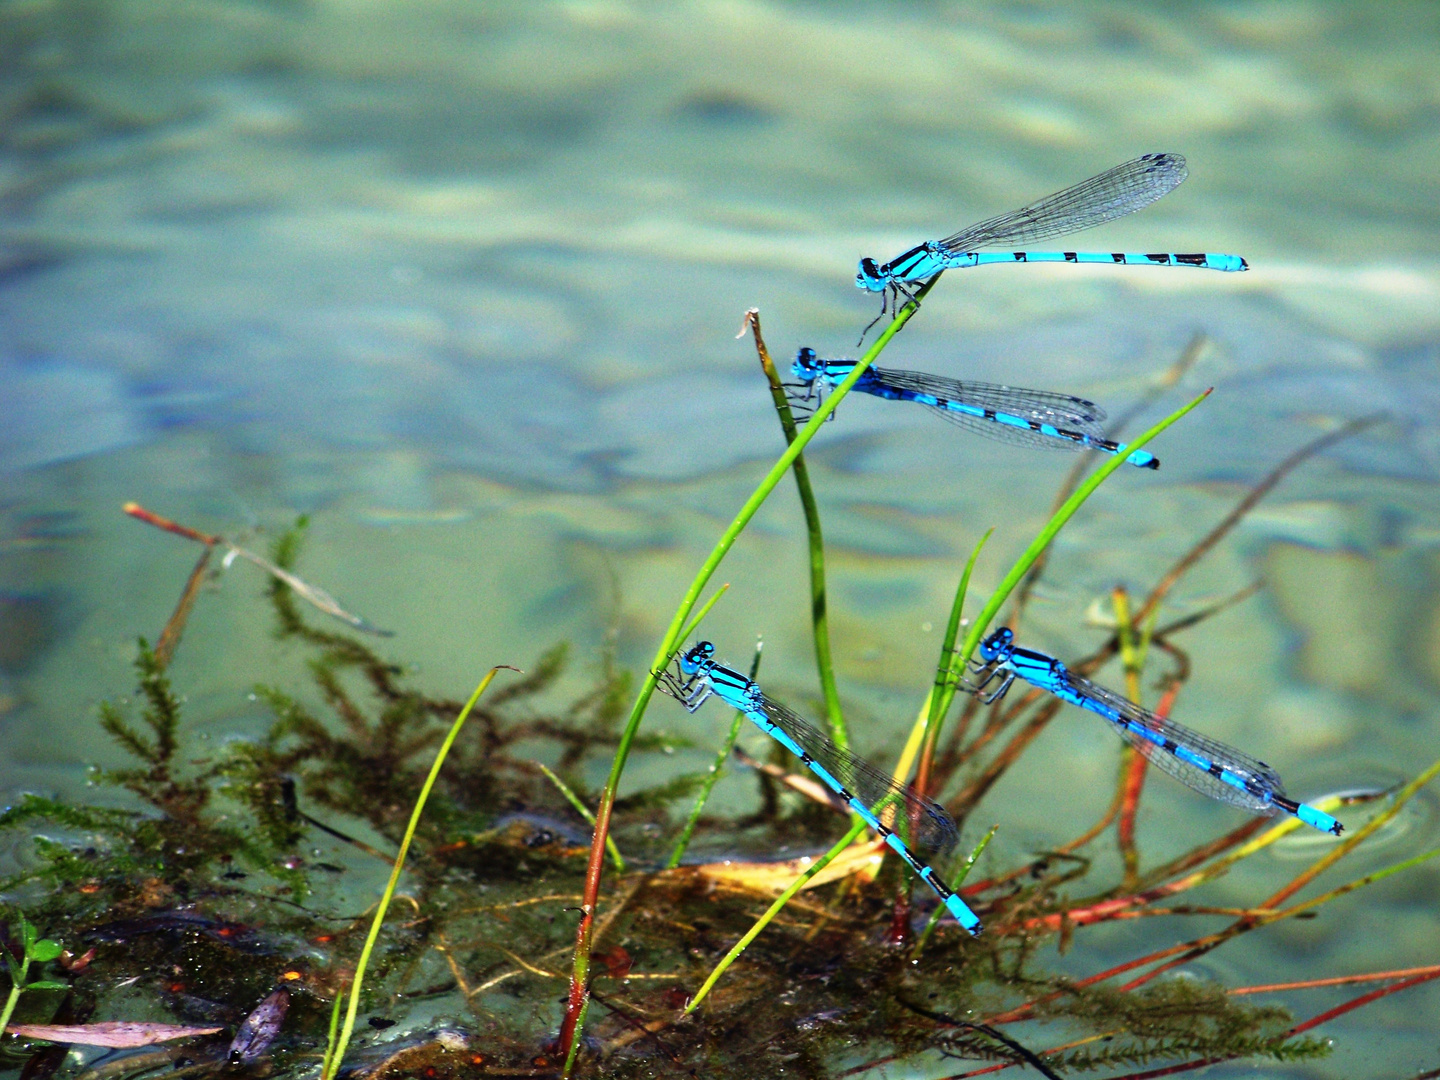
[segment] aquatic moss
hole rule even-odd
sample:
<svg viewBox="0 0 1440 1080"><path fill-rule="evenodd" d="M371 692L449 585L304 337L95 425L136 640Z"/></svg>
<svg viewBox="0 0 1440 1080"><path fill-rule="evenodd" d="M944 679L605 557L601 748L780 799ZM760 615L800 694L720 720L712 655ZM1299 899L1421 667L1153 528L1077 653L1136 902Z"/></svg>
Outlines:
<svg viewBox="0 0 1440 1080"><path fill-rule="evenodd" d="M363 908L348 880L372 881L405 824L415 790L458 703L428 696L407 683L404 668L357 637L311 626L279 583L270 591L278 634L306 654L317 709L293 690L267 684L256 689L273 719L258 738L232 742L214 759L191 763L179 696L144 641L137 649L138 710L107 704L99 721L136 764L99 777L134 794L136 808L92 807L29 796L0 815L0 829L31 831L35 863L4 884L12 901L77 955L95 949L60 1007L80 1013L143 1007L174 1019L236 1023L278 983L291 987L295 1004L266 1067L295 1076L310 1069L364 933ZM800 895L745 953L698 1014L675 1021L686 997L761 911L768 899L685 868L620 876L602 896L582 1069L596 1075L639 1078L678 1070L749 1077L760 1060L795 1076L832 1077L865 1060L904 1057L1019 1062L1021 1051L970 1019L1052 994L1036 1018L1094 1040L1046 1059L1054 1069L1075 1070L1236 1053L1289 1061L1326 1052L1320 1041L1282 1038L1290 1019L1282 1010L1247 1006L1194 979L1168 979L1131 994L1078 985L1047 973L1038 951L1049 935L1016 929L973 941L952 925L936 929L919 964L891 935L898 879L833 884ZM585 833L572 810L526 756L538 745L577 785L588 756L613 749L631 679L605 657L594 685L560 709L540 706L570 659L558 646L486 700L444 771L422 825L404 888L378 939L363 999L382 1027L416 1002L442 1002L458 1031L414 1030L390 1044L357 1045L348 1060L361 1069L422 1068L427 1076L466 1076L484 1069L556 1070L562 1062L550 1045L584 881ZM835 814L759 776L761 809L741 820L702 817L699 832L765 848L834 833ZM682 775L617 802L617 835L628 857L661 861L699 777ZM1091 872L1088 859L1061 853L1035 863L989 899L1013 924L1067 907L1066 891ZM276 541L275 562L293 566L304 531L298 527ZM193 1069L223 1069L223 1047L197 1050ZM317 857L320 835L335 854Z"/></svg>

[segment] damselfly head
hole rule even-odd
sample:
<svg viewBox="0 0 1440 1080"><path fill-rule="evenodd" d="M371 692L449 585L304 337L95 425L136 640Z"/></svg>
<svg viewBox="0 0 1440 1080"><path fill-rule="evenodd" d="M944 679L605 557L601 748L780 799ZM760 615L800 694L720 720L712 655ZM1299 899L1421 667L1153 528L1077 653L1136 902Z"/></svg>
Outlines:
<svg viewBox="0 0 1440 1080"><path fill-rule="evenodd" d="M1013 651L1014 633L1009 627L1002 627L984 640L980 646L980 653L986 663L1003 662L1009 659Z"/></svg>
<svg viewBox="0 0 1440 1080"><path fill-rule="evenodd" d="M792 375L799 382L808 384L814 381L821 373L823 363L812 348L802 346L798 351L792 365Z"/></svg>
<svg viewBox="0 0 1440 1080"><path fill-rule="evenodd" d="M712 643L707 641L702 641L697 643L680 656L679 662L682 672L688 676L693 675L707 662L713 658L715 649Z"/></svg>
<svg viewBox="0 0 1440 1080"><path fill-rule="evenodd" d="M857 287L874 292L883 292L889 283L881 274L879 267L874 259L867 257L860 259L856 280Z"/></svg>

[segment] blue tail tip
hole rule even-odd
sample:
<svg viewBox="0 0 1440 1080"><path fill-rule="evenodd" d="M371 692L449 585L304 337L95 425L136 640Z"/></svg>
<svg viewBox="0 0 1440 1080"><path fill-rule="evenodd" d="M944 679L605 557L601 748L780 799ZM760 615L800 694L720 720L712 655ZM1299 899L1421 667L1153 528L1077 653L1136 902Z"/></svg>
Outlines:
<svg viewBox="0 0 1440 1080"><path fill-rule="evenodd" d="M1321 831L1329 833L1338 837L1343 834L1343 825L1335 818L1306 804L1302 803L1295 810L1296 816L1306 823Z"/></svg>
<svg viewBox="0 0 1440 1080"><path fill-rule="evenodd" d="M1137 450L1126 454L1126 461L1137 467L1153 470L1158 470L1160 463L1158 458L1143 450ZM1120 444L1116 452L1124 453L1127 449L1127 444Z"/></svg>

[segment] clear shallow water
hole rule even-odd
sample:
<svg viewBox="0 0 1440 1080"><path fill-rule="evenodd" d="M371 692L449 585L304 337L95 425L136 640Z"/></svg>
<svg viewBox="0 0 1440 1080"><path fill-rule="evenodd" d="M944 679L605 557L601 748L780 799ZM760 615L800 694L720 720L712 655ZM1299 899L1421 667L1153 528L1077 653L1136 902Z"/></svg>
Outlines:
<svg viewBox="0 0 1440 1080"><path fill-rule="evenodd" d="M1065 657L1088 651L1083 614L1118 581L1143 589L1278 459L1338 421L1384 409L1392 421L1301 467L1177 593L1180 610L1265 578L1265 592L1188 637L1196 670L1176 716L1272 761L1300 795L1405 777L1436 756L1440 629L1437 593L1440 313L1438 17L1429 5L1262 4L1139 6L484 5L417 2L397 9L365 4L39 4L7 10L0 80L8 117L0 166L0 786L78 791L86 762L110 759L94 724L94 702L128 688L133 635L158 632L194 553L117 513L125 499L227 535L316 514L304 573L385 627L433 688L453 693L493 661L525 662L561 636L592 657L612 624L628 664L645 664L685 582L781 444L739 315L759 305L772 349L845 353L875 305L850 284L855 263L1017 205L1145 150L1185 152L1192 179L1160 204L1094 234L1099 248L1238 251L1255 267L1249 274L1032 267L950 274L884 358L889 365L1079 392L1122 411L1201 329L1213 345L1149 419L1210 384L1214 396L1158 444L1161 473L1118 475L1062 536L1026 636ZM917 705L960 564L982 529L999 524L976 583L988 589L1042 520L1069 459L976 441L915 410L855 400L810 453L827 528L837 663L862 747L893 752ZM1440 944L1435 872L1423 868L1213 957L1216 975L1251 983L1423 964ZM707 631L735 658L763 631L769 685L798 705L811 695L801 519L788 486L765 509L721 570L733 586ZM1004 857L1068 839L1103 809L1115 760L1112 739L1078 713L1056 724L990 799ZM284 661L269 638L258 578L239 567L203 598L181 653L192 719L216 739L260 726L245 688ZM1436 991L1420 988L1336 1021L1334 1058L1273 1075L1392 1076L1432 1061ZM1235 819L1170 784L1156 783L1142 825L1153 858ZM1161 925L1128 924L1082 936L1064 963L1086 973L1174 935ZM1215 886L1214 902L1240 901L1296 867L1285 851ZM659 704L649 722L713 739L722 721ZM1433 806L1374 863L1434 844ZM1318 995L1293 1002L1301 1016L1328 1006Z"/></svg>

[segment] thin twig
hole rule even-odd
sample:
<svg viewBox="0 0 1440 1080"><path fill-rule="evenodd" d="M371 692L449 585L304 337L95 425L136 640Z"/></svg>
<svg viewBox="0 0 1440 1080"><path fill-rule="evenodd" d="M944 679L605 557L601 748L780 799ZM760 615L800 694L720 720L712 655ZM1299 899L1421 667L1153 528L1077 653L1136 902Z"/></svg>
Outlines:
<svg viewBox="0 0 1440 1080"><path fill-rule="evenodd" d="M193 568L175 608L160 635L154 649L154 657L158 668L162 670L168 666L178 645L186 623L205 578L214 549L212 545L206 545Z"/></svg>
<svg viewBox="0 0 1440 1080"><path fill-rule="evenodd" d="M1418 975L1440 973L1440 965L1428 965L1422 967L1301 981L1229 989L1225 992L1232 997L1253 994L1319 988L1407 978Z"/></svg>
<svg viewBox="0 0 1440 1080"><path fill-rule="evenodd" d="M210 547L223 546L228 549L223 566L228 567L236 556L246 559L289 587L299 596L323 612L346 623L356 629L379 636L392 636L392 632L379 628L365 619L346 610L326 591L310 584L272 562L217 535L206 534L157 514L133 502L122 505L123 512L160 529ZM196 576L204 568L198 564L171 620L172 624L179 617L181 628L189 612L189 606L193 601L192 589L199 589ZM178 641L178 627L174 636Z"/></svg>
<svg viewBox="0 0 1440 1080"><path fill-rule="evenodd" d="M1106 437L1114 439L1137 416L1156 401L1162 394L1176 386L1204 352L1209 340L1202 330L1195 333L1177 358L1138 401L1107 428ZM1009 617L1009 625L1018 632L1031 594L1045 572L1049 557L1047 552L1038 559L1016 591ZM1051 509L1052 514L1075 489L1095 456L1096 451L1086 451L1080 455L1060 486Z"/></svg>
<svg viewBox="0 0 1440 1080"><path fill-rule="evenodd" d="M1375 424L1384 418L1384 414L1376 414L1355 420L1310 442L1286 458L1259 483L1203 538L1195 545L1165 574L1147 597L1135 617L1137 623L1143 622L1186 572L1202 559L1252 508L1290 472L1304 461L1330 446Z"/></svg>

